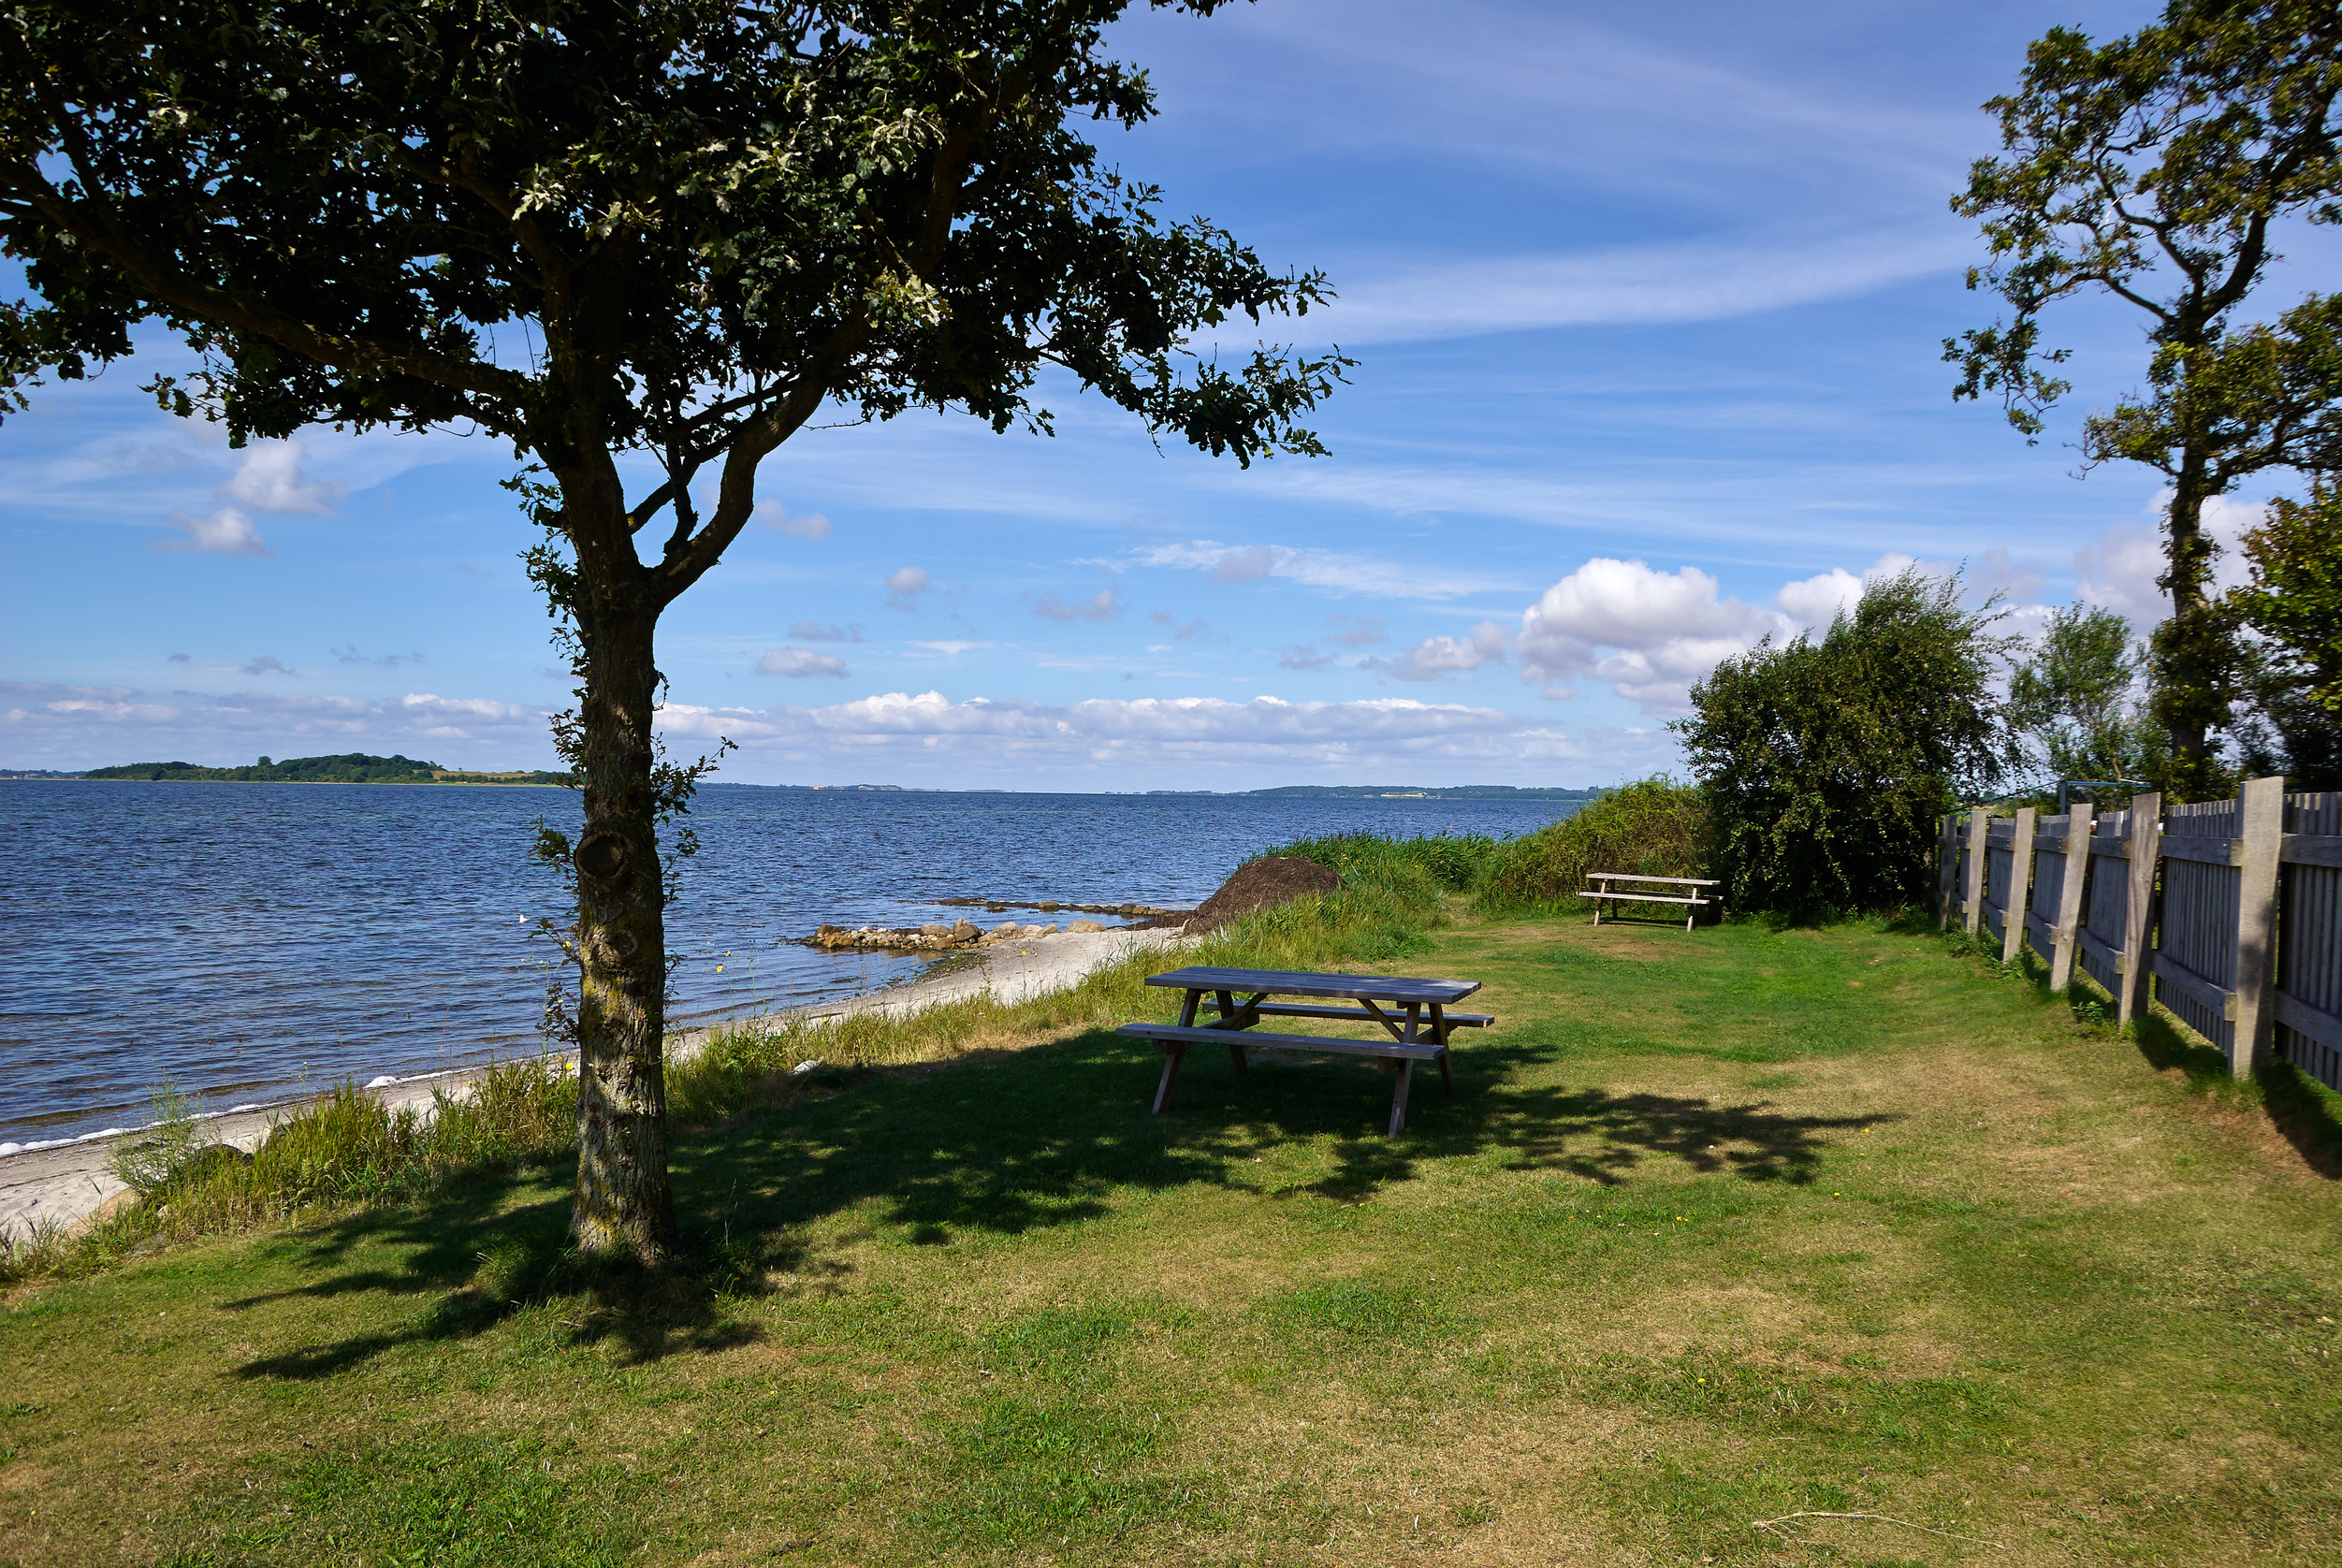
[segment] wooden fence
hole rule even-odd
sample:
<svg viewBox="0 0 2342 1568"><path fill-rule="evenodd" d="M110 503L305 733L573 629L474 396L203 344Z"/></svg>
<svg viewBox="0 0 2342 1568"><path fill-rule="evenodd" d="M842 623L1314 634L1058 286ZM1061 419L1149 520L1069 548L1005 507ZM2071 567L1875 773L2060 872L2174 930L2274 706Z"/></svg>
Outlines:
<svg viewBox="0 0 2342 1568"><path fill-rule="evenodd" d="M2225 1053L2234 1072L2283 1058L2334 1088L2342 1089L2342 793L2286 793L2281 777L2247 781L2235 799L2161 808L2159 794L2136 795L2128 809L2100 813L2081 805L2065 816L2038 817L2033 807L2002 819L1979 808L1942 819L1938 849L1941 920L1997 944L2004 963L2028 947L2048 965L2053 990L2070 985L2076 967L2114 998L2118 1023L2128 1024L2154 998Z"/></svg>

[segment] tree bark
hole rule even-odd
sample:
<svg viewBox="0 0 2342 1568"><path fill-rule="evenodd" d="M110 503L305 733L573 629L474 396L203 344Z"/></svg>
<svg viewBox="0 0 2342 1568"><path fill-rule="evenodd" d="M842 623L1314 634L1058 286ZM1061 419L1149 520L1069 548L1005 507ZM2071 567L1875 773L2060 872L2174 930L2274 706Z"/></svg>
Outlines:
<svg viewBox="0 0 2342 1568"><path fill-rule="evenodd" d="M628 547L621 562L579 536L577 602L573 607L585 659L579 768L585 820L573 854L578 897L579 1160L572 1222L573 1239L587 1252L630 1251L654 1267L671 1257L678 1242L665 1133L663 881L658 842L652 725L658 685L653 641L660 605ZM615 496L589 502L616 506Z"/></svg>
<svg viewBox="0 0 2342 1568"><path fill-rule="evenodd" d="M2173 617L2154 638L2158 657L2157 716L2169 732L2172 746L2171 777L2164 781L2166 793L2181 800L2198 800L2218 788L2208 747L2209 732L2225 719L2218 632L2207 597L2212 544L2202 530L2202 509L2207 497L2202 453L2185 448L2167 514L2167 571L2158 582L2173 599Z"/></svg>

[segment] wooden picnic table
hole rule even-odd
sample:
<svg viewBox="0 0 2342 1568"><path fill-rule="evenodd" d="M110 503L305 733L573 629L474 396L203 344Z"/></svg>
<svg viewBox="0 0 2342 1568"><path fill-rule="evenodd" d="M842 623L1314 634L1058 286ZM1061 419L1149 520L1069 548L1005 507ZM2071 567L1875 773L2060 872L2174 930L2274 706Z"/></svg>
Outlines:
<svg viewBox="0 0 2342 1568"><path fill-rule="evenodd" d="M1186 995L1176 1024L1130 1023L1118 1027L1117 1034L1156 1040L1165 1059L1152 1112L1164 1112L1189 1044L1225 1041L1236 1072L1245 1073L1247 1046L1270 1046L1302 1052L1371 1057L1395 1064L1396 1079L1388 1132L1395 1138L1404 1128L1413 1066L1419 1061L1437 1064L1445 1089L1452 1095L1448 1038L1454 1028L1488 1026L1493 1015L1449 1012L1448 1008L1480 989L1479 981L1190 966L1147 978L1146 985L1184 990ZM1264 1016L1376 1024L1389 1038L1357 1038L1252 1032ZM1213 1022L1198 1023L1200 1011L1215 1014ZM1278 996L1322 999L1315 1001L1275 1001ZM1347 1001L1355 1006L1329 1006L1327 1001Z"/></svg>
<svg viewBox="0 0 2342 1568"><path fill-rule="evenodd" d="M1594 899L1594 924L1601 922L1604 901L1618 903L1667 903L1686 906L1685 931L1690 932L1698 908L1717 901L1694 893L1687 895L1618 889L1618 882L1698 889L1722 886L1721 880L1651 876L1609 872L1588 872L1588 879L1598 887L1580 891L1579 896ZM1614 906L1613 919L1619 918Z"/></svg>

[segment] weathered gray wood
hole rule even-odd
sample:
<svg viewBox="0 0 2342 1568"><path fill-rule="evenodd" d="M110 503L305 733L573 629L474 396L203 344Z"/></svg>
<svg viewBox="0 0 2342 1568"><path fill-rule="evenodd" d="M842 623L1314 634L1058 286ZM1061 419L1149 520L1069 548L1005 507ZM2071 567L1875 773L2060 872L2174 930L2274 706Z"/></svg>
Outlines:
<svg viewBox="0 0 2342 1568"><path fill-rule="evenodd" d="M2204 837L2185 837L2167 833L2161 841L2162 858L2221 866L2242 865L2241 841L2235 839L2217 836Z"/></svg>
<svg viewBox="0 0 2342 1568"><path fill-rule="evenodd" d="M2120 977L2128 973L2129 965L2128 955L2112 944L2102 939L2096 933L2084 929L2077 932L2077 948L2099 959L2108 971L2117 977L2117 983L2107 988L2118 995L2121 989Z"/></svg>
<svg viewBox="0 0 2342 1568"><path fill-rule="evenodd" d="M1722 881L1718 879L1665 877L1621 873L1590 871L1585 874L1591 880L1625 880L1702 886L1722 886Z"/></svg>
<svg viewBox="0 0 2342 1568"><path fill-rule="evenodd" d="M1402 1061L1397 1074L1387 1136L1396 1139L1403 1132L1404 1125L1408 1095L1414 1065L1413 1059Z"/></svg>
<svg viewBox="0 0 2342 1568"><path fill-rule="evenodd" d="M1985 867L1986 840L1990 816L1985 807L1971 809L1967 831L1965 878L1963 892L1964 929L1971 937L1977 935L1981 926Z"/></svg>
<svg viewBox="0 0 2342 1568"><path fill-rule="evenodd" d="M2286 864L2329 868L2342 868L2342 835L2287 833L2281 836L2280 860Z"/></svg>
<svg viewBox="0 0 2342 1568"><path fill-rule="evenodd" d="M2168 954L2159 951L2148 954L2149 965L2154 976L2161 983L2167 1006L2173 993L2176 992L2212 1015L2232 1022L2238 1018L2238 995L2196 973Z"/></svg>
<svg viewBox="0 0 2342 1568"><path fill-rule="evenodd" d="M1955 904L1959 865L1959 853L1957 814L1947 813L1940 820L1937 848L1939 865L1939 930L1949 930Z"/></svg>
<svg viewBox="0 0 2342 1568"><path fill-rule="evenodd" d="M1166 1058L1151 1113L1158 1115L1164 1112L1178 1075L1186 1047L1186 1042L1173 1038L1161 1038L1157 1041Z"/></svg>
<svg viewBox="0 0 2342 1568"><path fill-rule="evenodd" d="M1288 1017L1373 1023L1375 1018L1361 1008L1346 1008L1294 1003L1280 1003L1263 1001L1246 1005L1243 1010L1262 1017ZM1453 1012L1441 1009L1441 1015L1449 1027L1483 1027L1494 1023L1494 1015Z"/></svg>
<svg viewBox="0 0 2342 1568"><path fill-rule="evenodd" d="M2127 960L2117 998L2117 1026L2127 1025L2146 1006L2149 968L2139 957L2146 951L2159 845L2161 796L2160 791L2133 796L2129 821L2129 885L2122 951Z"/></svg>
<svg viewBox="0 0 2342 1568"><path fill-rule="evenodd" d="M2010 840L2010 883L2004 892L2002 919L2003 939L2001 961L2004 965L2014 961L2023 940L2023 913L2029 907L2032 870L2032 842L2036 807L2021 807L2015 820Z"/></svg>
<svg viewBox="0 0 2342 1568"><path fill-rule="evenodd" d="M2063 992L2071 983L2074 959L2075 938L2081 923L2082 900L2089 870L2089 850L2094 819L2090 808L2077 802L2068 815L2062 856L2059 907L2053 936L2055 947L2051 962L2050 987L2055 992Z"/></svg>
<svg viewBox="0 0 2342 1568"><path fill-rule="evenodd" d="M1695 896L1689 897L1639 893L1632 892L1579 890L1577 896L1598 900L1607 900L1622 903L1661 903L1704 907L1715 901Z"/></svg>
<svg viewBox="0 0 2342 1568"><path fill-rule="evenodd" d="M1240 1037L1248 1048L1271 1047L1313 1053L1397 1059L1432 1060L1447 1047L1424 1039L1404 1044L1400 1041L1248 1032ZM1221 1043L1232 1038L1228 1032L1209 1026L1184 1028L1178 1025L1149 1023L1132 1023L1117 1026L1117 1035L1186 1044L1198 1042Z"/></svg>
<svg viewBox="0 0 2342 1568"><path fill-rule="evenodd" d="M2127 839L2112 839L2102 837L2093 837L2089 847L2091 857L2098 858L2131 859L2131 848Z"/></svg>
<svg viewBox="0 0 2342 1568"><path fill-rule="evenodd" d="M2273 1010L2277 1023L2332 1051L2342 1052L2342 1015L2326 1011L2280 991L2276 996Z"/></svg>
<svg viewBox="0 0 2342 1568"><path fill-rule="evenodd" d="M1448 1003L1463 999L1479 990L1482 982L1449 980L1258 970L1197 965L1146 977L1145 985L1205 992L1229 991L1256 991L1265 994L1404 1002L1410 999Z"/></svg>
<svg viewBox="0 0 2342 1568"><path fill-rule="evenodd" d="M2235 969L2236 975L2233 1071L2256 1072L2267 1067L2273 1058L2279 857L2284 828L2285 779L2277 777L2245 781L2239 791L2235 843L2240 852Z"/></svg>

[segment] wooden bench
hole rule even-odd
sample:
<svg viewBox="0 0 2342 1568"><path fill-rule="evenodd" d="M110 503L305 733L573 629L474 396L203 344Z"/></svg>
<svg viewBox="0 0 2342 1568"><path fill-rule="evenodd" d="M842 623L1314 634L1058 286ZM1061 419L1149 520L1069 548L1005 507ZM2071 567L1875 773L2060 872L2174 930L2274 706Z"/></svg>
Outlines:
<svg viewBox="0 0 2342 1568"><path fill-rule="evenodd" d="M1599 886L1580 891L1578 896L1594 899L1594 924L1601 923L1604 902L1675 904L1686 907L1685 932L1691 932L1698 908L1719 903L1719 899L1700 897L1696 893L1686 894L1634 890L1620 891L1617 885L1622 882L1693 889L1721 887L1721 880L1590 871L1587 878ZM1614 920L1621 918L1614 907L1611 915Z"/></svg>
<svg viewBox="0 0 2342 1568"><path fill-rule="evenodd" d="M1247 1047L1267 1047L1316 1054L1355 1055L1395 1064L1397 1076L1388 1132L1395 1138L1403 1129L1413 1067L1418 1061L1437 1064L1447 1092L1453 1094L1447 1035L1456 1027L1484 1027L1495 1022L1493 1015L1449 1013L1446 1005L1477 991L1479 982L1193 967L1147 978L1146 984L1180 988L1187 993L1176 1024L1134 1023L1119 1026L1117 1034L1154 1040L1166 1057L1152 1112L1164 1113L1188 1045L1226 1042L1236 1072L1247 1071ZM1388 1038L1369 1039L1255 1032L1263 1016L1378 1024ZM1348 999L1358 1005L1347 1007L1271 1000L1280 995ZM1198 1013L1207 1009L1217 1015L1215 1022L1198 1023Z"/></svg>

